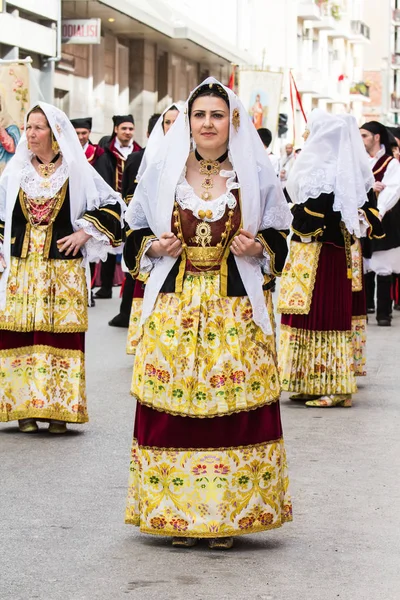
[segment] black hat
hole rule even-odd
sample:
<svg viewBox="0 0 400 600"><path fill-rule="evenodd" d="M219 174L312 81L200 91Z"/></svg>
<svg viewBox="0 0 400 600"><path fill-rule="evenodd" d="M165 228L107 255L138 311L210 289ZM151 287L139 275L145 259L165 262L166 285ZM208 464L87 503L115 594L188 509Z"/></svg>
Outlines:
<svg viewBox="0 0 400 600"><path fill-rule="evenodd" d="M71 119L71 123L75 129L86 129L90 131L91 131L92 127L92 118L88 117L86 118Z"/></svg>
<svg viewBox="0 0 400 600"><path fill-rule="evenodd" d="M389 141L389 143L392 149L396 147L399 147L396 138L392 132L390 131L388 131Z"/></svg>
<svg viewBox="0 0 400 600"><path fill-rule="evenodd" d="M400 127L388 127L387 129L393 134L395 138L400 139Z"/></svg>
<svg viewBox="0 0 400 600"><path fill-rule="evenodd" d="M371 121L366 123L360 127L361 131L363 129L375 135L380 134L380 142L385 146L385 150L387 154L392 155L391 147L389 139L389 133L387 129L384 125L377 121Z"/></svg>
<svg viewBox="0 0 400 600"><path fill-rule="evenodd" d="M124 123L128 122L134 124L134 120L133 116L131 114L127 115L114 115L112 118L114 126L118 126Z"/></svg>

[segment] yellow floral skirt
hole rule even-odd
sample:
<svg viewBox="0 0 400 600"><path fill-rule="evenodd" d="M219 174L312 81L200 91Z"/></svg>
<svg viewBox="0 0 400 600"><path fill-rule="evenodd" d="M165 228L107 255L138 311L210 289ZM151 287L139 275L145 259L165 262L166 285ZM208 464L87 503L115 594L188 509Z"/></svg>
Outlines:
<svg viewBox="0 0 400 600"><path fill-rule="evenodd" d="M143 304L143 298L133 298L131 309L129 326L128 330L126 352L129 355L135 355L137 346L140 340L141 334L141 328L140 323Z"/></svg>
<svg viewBox="0 0 400 600"><path fill-rule="evenodd" d="M280 362L280 373L282 390L313 395L346 394L351 394L357 391L354 368L354 361L351 331L312 331L294 328L281 324L279 352Z"/></svg>
<svg viewBox="0 0 400 600"><path fill-rule="evenodd" d="M85 375L84 334L87 327L87 296L85 275L81 259L61 260L44 259L42 254L46 231L32 228L27 259L11 257L11 268L7 286L7 298L5 310L0 312L0 422L26 418L51 419L82 424L88 420L86 402Z"/></svg>
<svg viewBox="0 0 400 600"><path fill-rule="evenodd" d="M354 367L356 376L366 376L366 343L367 321L366 316L352 316L352 339L353 345Z"/></svg>
<svg viewBox="0 0 400 600"><path fill-rule="evenodd" d="M132 388L137 404L125 522L138 526L144 533L205 538L243 535L278 527L292 518L285 450L279 410L279 384L274 336L265 336L252 319L252 309L247 297L220 297L218 274L186 274L181 294L160 294L152 314L145 323L136 352ZM266 300L273 320L271 295L267 291Z"/></svg>
<svg viewBox="0 0 400 600"><path fill-rule="evenodd" d="M266 336L253 321L252 310L248 297L222 297L219 292L219 275L186 274L182 294L167 293L159 295L155 308L143 327L143 333L137 348L131 389L131 393L143 404L172 414L196 417L209 417L253 409L276 401L280 394L280 389L274 335ZM271 294L267 291L265 295L272 324L274 321Z"/></svg>
<svg viewBox="0 0 400 600"><path fill-rule="evenodd" d="M326 243L321 246L319 254L315 280L310 306L306 314L299 314L295 311L282 314L279 348L279 365L282 390L312 395L351 394L357 392L355 376L352 329L352 280L348 278L347 264L345 248ZM291 269L296 271L296 263L292 263Z"/></svg>

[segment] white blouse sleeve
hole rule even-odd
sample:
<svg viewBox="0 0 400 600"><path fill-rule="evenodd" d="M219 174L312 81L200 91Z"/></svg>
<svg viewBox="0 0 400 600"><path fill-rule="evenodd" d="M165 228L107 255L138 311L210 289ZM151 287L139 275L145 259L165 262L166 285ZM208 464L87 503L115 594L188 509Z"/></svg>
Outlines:
<svg viewBox="0 0 400 600"><path fill-rule="evenodd" d="M392 208L396 205L400 197L400 163L394 159L389 162L382 183L386 186L379 194L377 202L377 205L380 215L383 216Z"/></svg>

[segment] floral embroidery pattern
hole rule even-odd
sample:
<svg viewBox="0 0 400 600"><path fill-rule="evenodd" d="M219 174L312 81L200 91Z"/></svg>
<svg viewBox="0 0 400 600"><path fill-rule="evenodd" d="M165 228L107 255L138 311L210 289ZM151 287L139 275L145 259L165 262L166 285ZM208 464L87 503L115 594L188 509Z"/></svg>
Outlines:
<svg viewBox="0 0 400 600"><path fill-rule="evenodd" d="M63 332L83 332L87 330L87 297L85 273L81 259L71 260L51 260L43 259L42 254L46 236L46 231L32 227L30 240L29 253L26 259L11 257L11 267L7 285L7 300L5 310L0 312L0 329L24 332L39 330L58 333Z"/></svg>
<svg viewBox="0 0 400 600"><path fill-rule="evenodd" d="M160 294L153 312L143 327L143 335L137 348L131 392L141 403L166 412L197 417L219 415L255 408L276 401L281 393L276 361L274 336L266 337L253 321L250 303L247 297L220 297L218 274L200 276L186 275L182 294ZM271 319L273 323L271 294L267 292L266 299Z"/></svg>
<svg viewBox="0 0 400 600"><path fill-rule="evenodd" d="M186 451L139 448L134 439L132 454L126 517L126 522L139 526L142 532L165 535L186 535L194 537L208 537L247 534L277 527L292 519L291 501L288 492L288 481L286 459L283 441L231 450L195 451Z"/></svg>
<svg viewBox="0 0 400 600"><path fill-rule="evenodd" d="M126 352L129 355L135 355L137 346L140 340L142 329L140 324L143 302L143 298L133 298L132 306L131 309L129 326L128 330Z"/></svg>
<svg viewBox="0 0 400 600"><path fill-rule="evenodd" d="M311 331L293 328L282 324L280 335L280 341L278 357L282 389L286 391L319 395L332 394L350 394L355 393L357 389L355 379L353 354L352 331Z"/></svg>
<svg viewBox="0 0 400 600"><path fill-rule="evenodd" d="M354 367L356 376L366 376L366 328L367 322L366 317L352 317L352 338L354 357Z"/></svg>
<svg viewBox="0 0 400 600"><path fill-rule="evenodd" d="M285 265L282 275L278 305L278 313L301 314L308 314L311 306L312 296L314 288L319 257L322 245L318 242L305 243L295 242L291 241L289 257Z"/></svg>
<svg viewBox="0 0 400 600"><path fill-rule="evenodd" d="M78 350L69 350L54 348L50 346L38 345L0 351L0 422L28 418L58 419L68 422L83 423L88 421L86 402L84 354Z"/></svg>
<svg viewBox="0 0 400 600"><path fill-rule="evenodd" d="M357 292L361 291L363 287L363 259L362 254L361 243L359 239L356 239L354 243L351 246L352 272L352 291Z"/></svg>

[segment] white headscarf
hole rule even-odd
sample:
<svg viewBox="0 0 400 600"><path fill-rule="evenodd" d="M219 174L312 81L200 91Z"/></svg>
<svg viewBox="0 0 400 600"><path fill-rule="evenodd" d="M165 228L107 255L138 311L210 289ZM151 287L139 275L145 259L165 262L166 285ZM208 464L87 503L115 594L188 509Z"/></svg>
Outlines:
<svg viewBox="0 0 400 600"><path fill-rule="evenodd" d="M152 161L165 135L164 132L163 123L165 114L174 107L179 112L183 107L177 103L173 103L165 109L157 121L148 139L143 157L139 167L136 179L139 182L147 167ZM166 133L168 134L170 130Z"/></svg>
<svg viewBox="0 0 400 600"><path fill-rule="evenodd" d="M361 238L360 219L358 210L368 200L367 193L374 184L374 179L355 118L350 115L335 116L316 108L311 114L308 125L310 133L303 149L292 168L288 179L286 188L293 203L298 204L304 203L310 198L316 198L323 193L334 193L333 210L340 212L347 229L351 233Z"/></svg>
<svg viewBox="0 0 400 600"><path fill-rule="evenodd" d="M43 102L39 102L33 106L39 106L45 114L51 129L59 145L62 156L68 167L70 207L71 222L74 230L78 229L76 223L87 210L92 210L106 204L113 204L120 203L123 209L124 204L121 200L119 194L114 191L92 167L87 160L75 131L70 121L63 111L49 104ZM0 217L5 223L3 253L6 264L6 268L0 280L0 310L5 307L7 283L10 266L11 226L13 210L15 205L20 187L22 170L32 160L33 154L28 148L26 134L24 133L19 142L14 156L9 162L0 179ZM25 121L25 130L27 123L28 111Z"/></svg>
<svg viewBox="0 0 400 600"><path fill-rule="evenodd" d="M214 84L223 87L229 98L230 112L229 150L231 160L239 182L241 191L243 227L254 235L267 228L288 229L292 219L290 211L274 171L258 134L244 106L232 90L223 86L216 79L209 77L200 86ZM171 230L171 220L177 184L185 166L190 150L189 100L197 88L191 94L170 131L162 140L153 161L146 170L135 192L134 201L129 205L126 215L126 220L132 229L150 228L157 237ZM238 269L253 309L253 318L266 334L271 334L272 330L262 289L263 279L259 263L253 259L245 257L235 257ZM162 257L153 268L146 286L142 322L151 314L158 294L169 272L177 259L170 257Z"/></svg>

